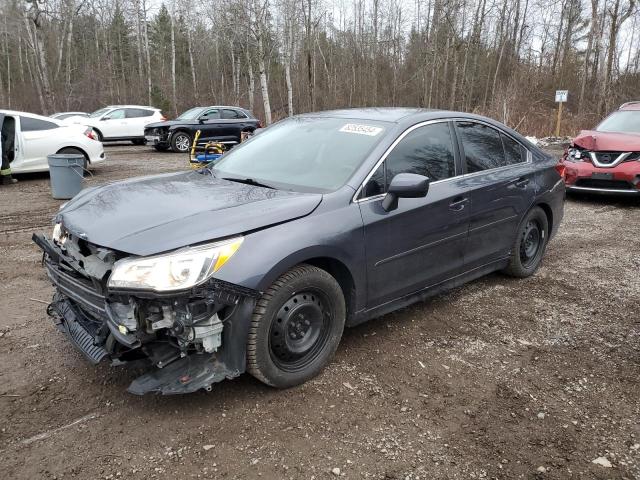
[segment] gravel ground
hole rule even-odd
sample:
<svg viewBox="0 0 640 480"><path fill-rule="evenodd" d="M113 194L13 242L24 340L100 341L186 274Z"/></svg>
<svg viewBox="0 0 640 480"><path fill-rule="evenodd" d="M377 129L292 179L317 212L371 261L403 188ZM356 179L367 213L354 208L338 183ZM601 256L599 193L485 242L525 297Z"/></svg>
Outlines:
<svg viewBox="0 0 640 480"><path fill-rule="evenodd" d="M45 309L53 291L40 265L41 253L30 241L32 231L50 231L50 219L62 202L51 200L46 175L22 177L18 185L0 189L0 278L0 477L22 479L51 478L292 478L463 479L478 478L640 478L640 201L589 197L569 197L561 231L549 245L542 269L531 279L517 280L496 274L347 331L333 363L314 381L286 391L271 390L248 375L216 385L212 392L175 397L134 397L124 390L136 374L129 368L91 367L47 319ZM145 147L107 146L107 163L97 167L88 185L139 175L187 168L185 156L157 153Z"/></svg>

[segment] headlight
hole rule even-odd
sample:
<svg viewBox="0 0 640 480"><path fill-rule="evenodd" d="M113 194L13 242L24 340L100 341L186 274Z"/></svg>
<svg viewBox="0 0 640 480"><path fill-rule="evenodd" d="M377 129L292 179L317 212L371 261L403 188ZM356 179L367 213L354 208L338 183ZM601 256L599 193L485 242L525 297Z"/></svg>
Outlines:
<svg viewBox="0 0 640 480"><path fill-rule="evenodd" d="M170 291L190 288L205 281L221 268L238 249L243 241L243 237L237 237L232 239L201 246L181 249L168 254L130 259L124 259L115 263L107 285L112 288L139 289L161 291Z"/></svg>
<svg viewBox="0 0 640 480"><path fill-rule="evenodd" d="M578 162L584 161L584 157L583 153L580 149L574 148L570 148L567 150L567 154L566 158L571 161Z"/></svg>
<svg viewBox="0 0 640 480"><path fill-rule="evenodd" d="M62 236L62 232L61 223L56 223L54 226L52 234L52 240L57 244L59 244L61 240Z"/></svg>

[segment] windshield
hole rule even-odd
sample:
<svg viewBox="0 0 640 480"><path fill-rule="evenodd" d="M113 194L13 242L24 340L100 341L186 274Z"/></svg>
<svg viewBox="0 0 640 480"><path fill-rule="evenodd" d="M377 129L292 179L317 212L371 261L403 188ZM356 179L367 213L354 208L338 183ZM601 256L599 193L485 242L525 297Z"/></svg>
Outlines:
<svg viewBox="0 0 640 480"><path fill-rule="evenodd" d="M212 169L216 176L255 181L279 188L296 190L333 191L343 186L350 177L384 135L385 124L381 122L331 118L314 118L296 117L282 121L225 154Z"/></svg>
<svg viewBox="0 0 640 480"><path fill-rule="evenodd" d="M197 118L205 109L206 108L201 107L197 107L188 110L180 115L180 116L176 118L179 120L193 120Z"/></svg>
<svg viewBox="0 0 640 480"><path fill-rule="evenodd" d="M103 108L96 111L95 111L89 115L89 118L93 118L100 117L112 109L110 108Z"/></svg>
<svg viewBox="0 0 640 480"><path fill-rule="evenodd" d="M625 111L618 111L612 114L604 120L596 127L596 131L640 134L640 110L632 111L634 110L629 110Z"/></svg>

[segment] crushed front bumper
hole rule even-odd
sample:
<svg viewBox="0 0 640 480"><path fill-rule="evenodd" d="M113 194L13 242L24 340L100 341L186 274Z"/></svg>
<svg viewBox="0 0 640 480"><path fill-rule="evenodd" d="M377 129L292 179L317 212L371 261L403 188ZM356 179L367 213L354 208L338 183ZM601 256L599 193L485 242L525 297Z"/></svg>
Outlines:
<svg viewBox="0 0 640 480"><path fill-rule="evenodd" d="M216 281L212 281L188 291L167 296L146 293L140 296L132 292L109 292L101 281L86 274L79 263L46 237L34 234L33 240L44 252L43 263L50 279L57 290L47 310L59 330L66 334L77 349L93 364L109 359L114 366L141 359L157 367L130 383L129 392L140 395L152 392L164 394L190 393L201 389L210 390L212 384L227 378L235 378L246 370L246 341L249 323L258 292ZM210 343L198 339L203 331Z"/></svg>
<svg viewBox="0 0 640 480"><path fill-rule="evenodd" d="M565 185L568 191L613 195L622 195L626 196L640 195L640 161L629 161L621 163L613 167L597 167L589 161L576 162L564 160L563 163L565 167Z"/></svg>

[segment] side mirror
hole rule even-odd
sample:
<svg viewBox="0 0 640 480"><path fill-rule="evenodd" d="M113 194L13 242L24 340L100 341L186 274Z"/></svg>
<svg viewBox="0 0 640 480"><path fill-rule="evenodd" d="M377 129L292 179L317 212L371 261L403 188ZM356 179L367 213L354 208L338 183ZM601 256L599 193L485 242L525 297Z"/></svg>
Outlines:
<svg viewBox="0 0 640 480"><path fill-rule="evenodd" d="M389 186L388 191L382 202L382 208L387 212L398 208L398 198L420 198L426 196L429 190L430 178L421 175L408 173L401 173L394 176Z"/></svg>
<svg viewBox="0 0 640 480"><path fill-rule="evenodd" d="M110 120L111 119L109 115L104 115L106 116L103 116L101 120L106 121L106 120Z"/></svg>
<svg viewBox="0 0 640 480"><path fill-rule="evenodd" d="M206 119L207 118L202 117L198 119L199 124L204 124L204 123Z"/></svg>

